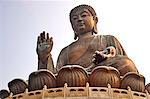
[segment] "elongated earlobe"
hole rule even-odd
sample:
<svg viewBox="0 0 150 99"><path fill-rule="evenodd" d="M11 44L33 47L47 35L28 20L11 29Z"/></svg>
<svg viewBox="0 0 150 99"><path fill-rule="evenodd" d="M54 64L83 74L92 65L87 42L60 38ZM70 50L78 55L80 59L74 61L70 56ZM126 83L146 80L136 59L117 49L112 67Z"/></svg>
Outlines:
<svg viewBox="0 0 150 99"><path fill-rule="evenodd" d="M76 40L78 36L76 35L78 34L74 33L74 39Z"/></svg>
<svg viewBox="0 0 150 99"><path fill-rule="evenodd" d="M98 19L96 15L94 18L95 24L93 28L93 33L97 34L98 33L97 26Z"/></svg>
<svg viewBox="0 0 150 99"><path fill-rule="evenodd" d="M93 28L93 33L97 34L98 33L96 24Z"/></svg>

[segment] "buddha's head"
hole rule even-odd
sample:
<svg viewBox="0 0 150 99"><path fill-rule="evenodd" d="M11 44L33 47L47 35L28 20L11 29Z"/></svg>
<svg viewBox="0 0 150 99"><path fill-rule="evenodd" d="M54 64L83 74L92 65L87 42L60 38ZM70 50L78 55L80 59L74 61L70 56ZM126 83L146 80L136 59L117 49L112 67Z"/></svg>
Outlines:
<svg viewBox="0 0 150 99"><path fill-rule="evenodd" d="M77 6L70 11L70 21L75 34L75 35L74 39L77 39L78 35L81 35L87 33L93 33L91 34L95 33L96 35L97 31L97 26L98 18L97 18L95 10L90 6L88 5L81 5Z"/></svg>

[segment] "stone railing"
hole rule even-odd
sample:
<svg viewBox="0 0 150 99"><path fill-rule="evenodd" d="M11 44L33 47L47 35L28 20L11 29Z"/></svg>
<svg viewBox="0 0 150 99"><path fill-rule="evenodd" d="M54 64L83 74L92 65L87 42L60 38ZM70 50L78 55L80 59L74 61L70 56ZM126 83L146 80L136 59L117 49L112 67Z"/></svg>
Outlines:
<svg viewBox="0 0 150 99"><path fill-rule="evenodd" d="M46 88L48 87L44 86L43 90L39 90L28 92L28 89L23 93L15 95L12 95L12 94L7 98L5 99L150 99L150 96L148 92L146 90L145 93L140 92L132 91L130 87L128 87L128 90L123 89L111 88L111 87L108 83L108 87L89 87L89 85L87 82L86 87L67 87L67 84L64 85L64 87L56 88L52 88L48 89Z"/></svg>

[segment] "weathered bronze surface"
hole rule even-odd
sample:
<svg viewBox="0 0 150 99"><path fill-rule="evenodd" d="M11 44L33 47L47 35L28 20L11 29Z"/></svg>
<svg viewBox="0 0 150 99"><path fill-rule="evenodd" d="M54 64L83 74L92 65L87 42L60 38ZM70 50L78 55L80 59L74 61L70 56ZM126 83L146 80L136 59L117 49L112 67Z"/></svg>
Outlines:
<svg viewBox="0 0 150 99"><path fill-rule="evenodd" d="M43 89L43 88L45 84L48 88L52 88L56 87L56 79L54 75L52 75L54 74L47 70L40 70L38 71L33 72L29 75L29 79L28 83L29 81L28 87L29 91L39 90Z"/></svg>
<svg viewBox="0 0 150 99"><path fill-rule="evenodd" d="M0 90L0 99L3 99L9 96L10 94L7 90L3 89L4 90Z"/></svg>
<svg viewBox="0 0 150 99"><path fill-rule="evenodd" d="M119 70L119 71L122 77L124 75L128 72L134 72L138 73L138 71L136 67L132 61L127 55L125 51L120 43L114 36L110 35L94 35L97 34L97 25L98 19L96 15L96 13L92 7L87 5L80 5L71 10L70 15L70 20L75 36L75 41L69 45L62 49L59 55L56 67L54 70L53 61L50 54L52 49L53 42L52 38L49 38L48 32L46 36L45 37L45 32L41 33L42 34L38 37L37 46L37 50L39 62L38 69L48 69L56 73L58 72L60 68L67 64L72 65L76 64L82 66L89 72L94 68L101 65L104 66L110 66L114 67Z"/></svg>
<svg viewBox="0 0 150 99"><path fill-rule="evenodd" d="M12 91L13 95L19 94L24 92L27 87L27 83L21 79L15 79L13 80L8 83L8 87L11 93Z"/></svg>
<svg viewBox="0 0 150 99"><path fill-rule="evenodd" d="M84 68L78 65L68 65L63 67L62 67L58 73L56 80L58 88L59 87L63 87L65 83L67 83L69 87L82 87L86 86L86 84L88 81L88 75L86 71L85 72Z"/></svg>
<svg viewBox="0 0 150 99"><path fill-rule="evenodd" d="M101 66L97 66L99 67L94 68L91 74L89 79L89 83L91 87L107 87L108 84L112 85L110 86L114 88L119 88L120 86L120 74L118 70L112 67Z"/></svg>
<svg viewBox="0 0 150 99"><path fill-rule="evenodd" d="M145 87L145 88L150 94L150 83L148 83Z"/></svg>
<svg viewBox="0 0 150 99"><path fill-rule="evenodd" d="M142 74L133 73L135 72L130 72L125 75L124 76L121 81L121 88L126 89L128 89L126 88L130 86L130 88L134 91L144 92L145 90L145 80L144 76L140 75Z"/></svg>

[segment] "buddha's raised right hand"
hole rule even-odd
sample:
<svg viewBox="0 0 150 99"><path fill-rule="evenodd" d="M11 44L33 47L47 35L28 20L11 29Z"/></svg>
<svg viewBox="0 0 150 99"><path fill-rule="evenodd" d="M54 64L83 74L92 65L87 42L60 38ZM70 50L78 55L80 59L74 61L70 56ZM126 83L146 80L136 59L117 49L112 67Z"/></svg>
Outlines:
<svg viewBox="0 0 150 99"><path fill-rule="evenodd" d="M44 63L51 54L50 53L52 49L53 45L53 41L51 36L51 38L49 38L49 34L48 32L45 36L45 31L42 31L44 32L39 35L41 36L38 36L37 42L37 46L36 50L38 55L38 59Z"/></svg>

